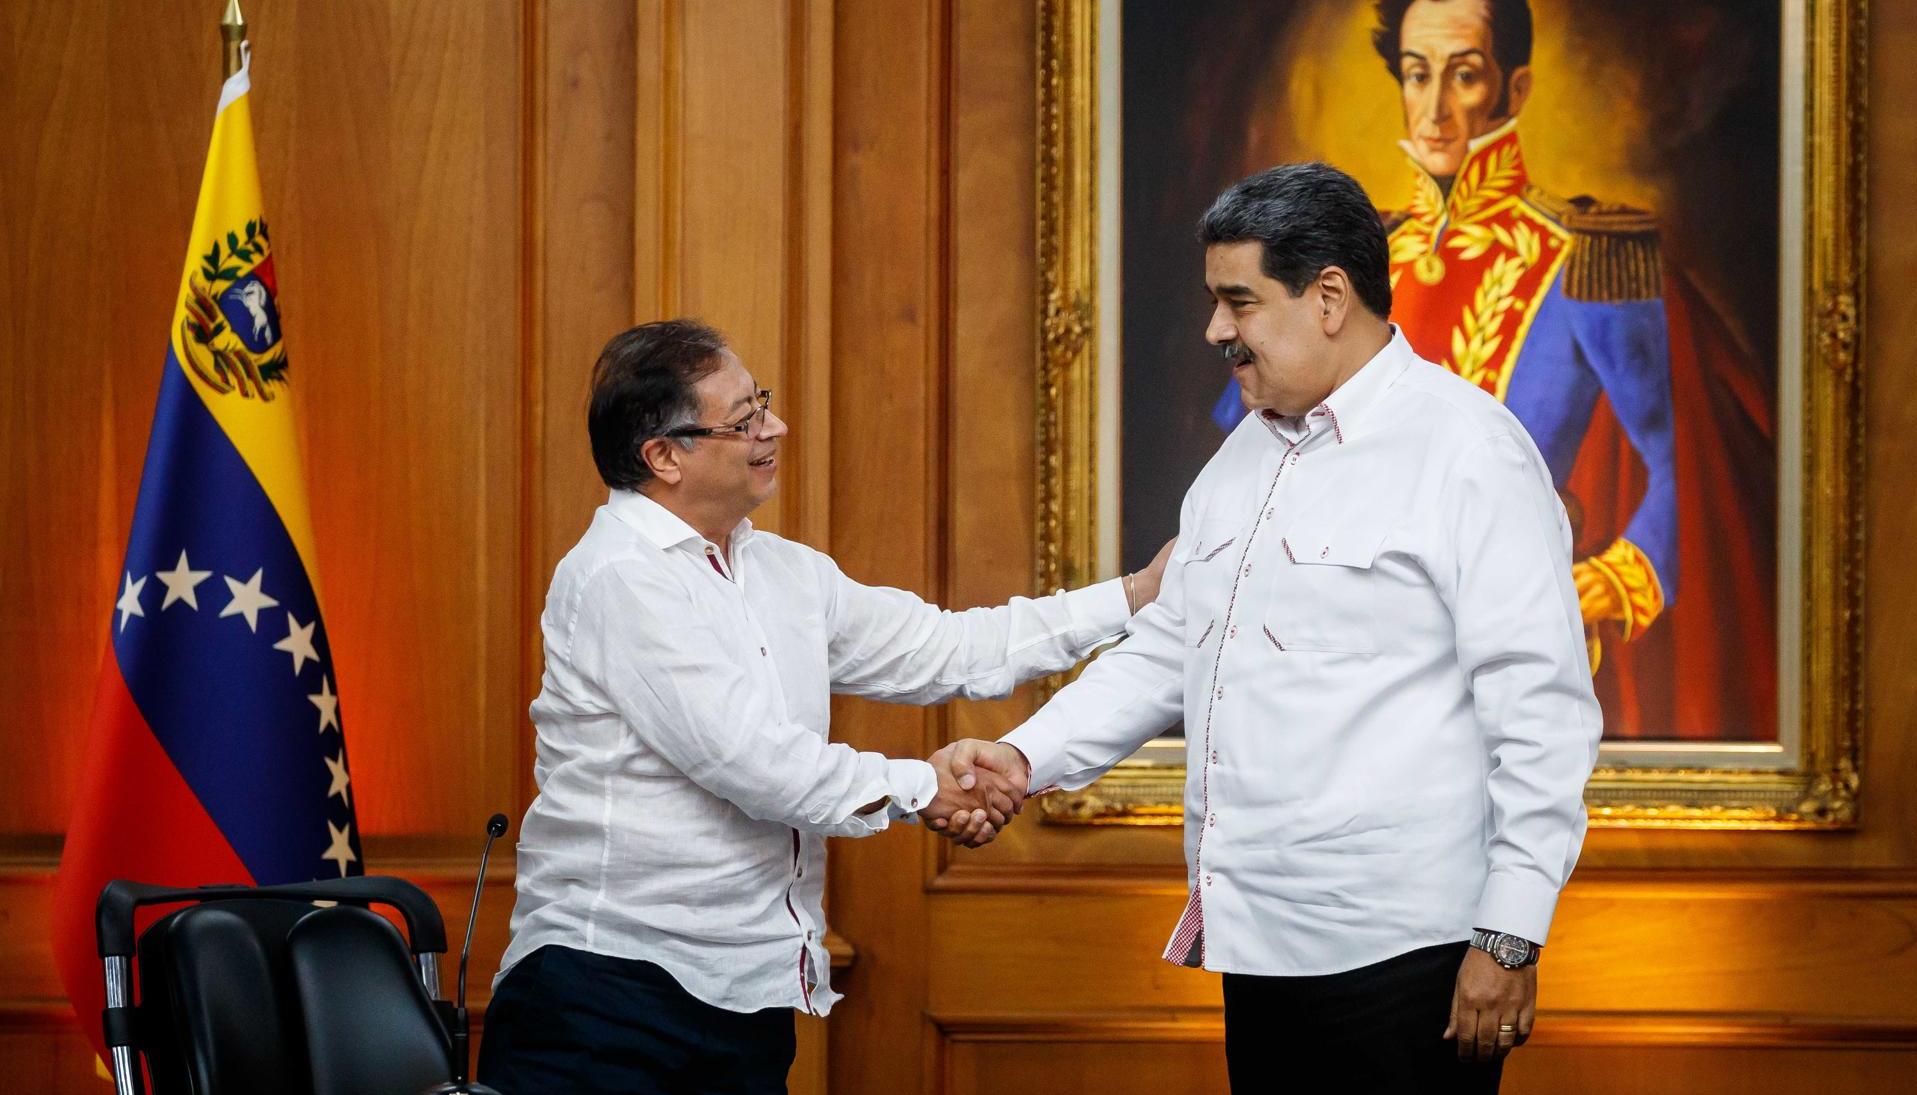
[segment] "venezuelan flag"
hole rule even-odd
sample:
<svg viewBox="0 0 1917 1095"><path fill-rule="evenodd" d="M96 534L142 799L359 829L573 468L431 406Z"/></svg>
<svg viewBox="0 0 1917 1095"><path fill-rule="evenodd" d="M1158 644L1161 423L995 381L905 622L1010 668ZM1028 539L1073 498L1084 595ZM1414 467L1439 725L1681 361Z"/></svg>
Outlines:
<svg viewBox="0 0 1917 1095"><path fill-rule="evenodd" d="M169 342L139 493L110 624L111 644L95 697L88 754L58 876L53 908L54 951L67 991L97 1047L104 990L94 936L94 906L103 884L116 877L179 886L219 883L274 884L362 872L332 654L320 614L313 534L295 429L296 378L283 347L271 242L262 206L249 109L250 62L222 87Z"/></svg>

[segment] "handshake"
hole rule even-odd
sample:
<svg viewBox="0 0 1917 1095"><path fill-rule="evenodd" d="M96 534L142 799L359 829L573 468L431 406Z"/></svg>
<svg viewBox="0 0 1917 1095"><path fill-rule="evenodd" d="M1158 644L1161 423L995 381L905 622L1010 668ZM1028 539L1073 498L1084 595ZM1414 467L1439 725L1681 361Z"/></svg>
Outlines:
<svg viewBox="0 0 1917 1095"><path fill-rule="evenodd" d="M1023 808L1029 786L1030 768L1025 756L1013 745L968 738L949 744L928 759L939 779L936 797L918 816L931 829L965 847L976 848L991 842Z"/></svg>

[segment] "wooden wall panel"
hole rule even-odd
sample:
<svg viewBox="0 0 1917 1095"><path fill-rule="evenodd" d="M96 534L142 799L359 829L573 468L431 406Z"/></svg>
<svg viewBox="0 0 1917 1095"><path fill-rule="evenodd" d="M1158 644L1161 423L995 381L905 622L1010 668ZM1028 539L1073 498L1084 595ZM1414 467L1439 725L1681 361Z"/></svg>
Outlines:
<svg viewBox="0 0 1917 1095"><path fill-rule="evenodd" d="M840 4L834 22L833 203L833 364L829 546L845 572L856 580L939 596L944 517L946 319L948 294L945 130L949 106L949 24L941 4ZM833 1012L830 1090L836 1093L930 1090L933 1047L921 1012L928 979L922 882L930 840L914 832L835 843L827 903L835 928L859 949L858 964L836 985L847 997ZM931 722L921 710L841 698L833 703L834 738L895 756L924 756L933 748Z"/></svg>
<svg viewBox="0 0 1917 1095"><path fill-rule="evenodd" d="M318 544L323 604L339 663L338 679L360 823L368 833L417 837L476 831L495 803L511 802L515 777L519 651L510 638L518 627L521 329L522 16L515 0L455 4L282 2L256 30L254 111L268 215L274 222Z"/></svg>

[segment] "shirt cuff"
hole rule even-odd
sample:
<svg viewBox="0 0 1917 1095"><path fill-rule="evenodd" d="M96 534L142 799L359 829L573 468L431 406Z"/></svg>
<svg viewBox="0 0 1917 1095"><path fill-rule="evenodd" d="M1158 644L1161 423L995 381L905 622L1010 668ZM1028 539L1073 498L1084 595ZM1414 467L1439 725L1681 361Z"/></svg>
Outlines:
<svg viewBox="0 0 1917 1095"><path fill-rule="evenodd" d="M1518 936L1540 946L1545 944L1559 894L1557 888L1510 873L1493 872L1487 879L1479 905L1474 927Z"/></svg>
<svg viewBox="0 0 1917 1095"><path fill-rule="evenodd" d="M1118 636L1123 632L1132 615L1121 576L1075 590L1061 591L1057 595L1068 610L1074 629L1074 637L1081 645L1092 645L1104 639Z"/></svg>
<svg viewBox="0 0 1917 1095"><path fill-rule="evenodd" d="M937 794L938 784L936 771L924 760L891 759L886 762L886 782L889 801L886 813L894 820L914 817L918 812L928 807Z"/></svg>
<svg viewBox="0 0 1917 1095"><path fill-rule="evenodd" d="M1055 729L1044 726L1040 718L1044 712L1042 708L1038 715L1003 736L999 740L1016 748L1023 754L1030 766L1030 780L1027 790L1028 795L1051 789L1060 782L1066 753L1059 742L1062 736Z"/></svg>

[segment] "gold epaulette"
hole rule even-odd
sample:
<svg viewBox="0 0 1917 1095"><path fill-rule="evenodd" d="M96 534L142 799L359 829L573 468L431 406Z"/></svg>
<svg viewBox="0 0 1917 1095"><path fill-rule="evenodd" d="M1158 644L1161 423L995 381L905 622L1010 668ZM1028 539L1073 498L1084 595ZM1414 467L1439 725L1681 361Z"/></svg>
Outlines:
<svg viewBox="0 0 1917 1095"><path fill-rule="evenodd" d="M1657 299L1662 297L1662 278L1657 219L1653 213L1625 206L1601 203L1587 195L1563 200L1533 186L1526 188L1525 199L1558 222L1574 236L1561 281L1566 298L1589 302L1618 302Z"/></svg>

